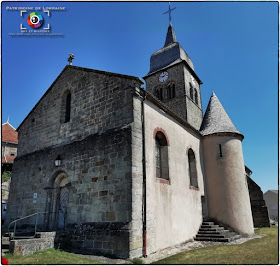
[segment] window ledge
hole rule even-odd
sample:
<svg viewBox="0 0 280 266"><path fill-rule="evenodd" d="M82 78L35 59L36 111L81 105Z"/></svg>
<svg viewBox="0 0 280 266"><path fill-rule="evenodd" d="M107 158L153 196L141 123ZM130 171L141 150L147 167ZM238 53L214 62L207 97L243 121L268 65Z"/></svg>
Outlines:
<svg viewBox="0 0 280 266"><path fill-rule="evenodd" d="M198 187L191 186L189 187L192 191L193 190L199 191L199 188Z"/></svg>
<svg viewBox="0 0 280 266"><path fill-rule="evenodd" d="M170 185L170 180L169 179L157 178L157 182L164 184L166 184Z"/></svg>

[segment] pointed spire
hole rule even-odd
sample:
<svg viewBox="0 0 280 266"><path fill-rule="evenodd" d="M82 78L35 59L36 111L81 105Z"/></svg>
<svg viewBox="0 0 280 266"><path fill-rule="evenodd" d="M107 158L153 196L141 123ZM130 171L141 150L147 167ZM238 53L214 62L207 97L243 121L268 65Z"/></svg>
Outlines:
<svg viewBox="0 0 280 266"><path fill-rule="evenodd" d="M203 120L200 130L201 134L204 135L209 135L211 134L224 132L229 133L235 133L239 134L243 136L236 128L225 110L215 93L213 92L208 104Z"/></svg>
<svg viewBox="0 0 280 266"><path fill-rule="evenodd" d="M174 30L172 25L170 21L166 37L166 39L164 47L168 46L169 44L177 42Z"/></svg>

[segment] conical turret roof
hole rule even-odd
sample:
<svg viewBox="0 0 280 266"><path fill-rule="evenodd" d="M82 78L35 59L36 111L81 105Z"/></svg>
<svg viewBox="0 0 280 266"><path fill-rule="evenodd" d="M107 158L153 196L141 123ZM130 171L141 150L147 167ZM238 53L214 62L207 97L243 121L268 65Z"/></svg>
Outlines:
<svg viewBox="0 0 280 266"><path fill-rule="evenodd" d="M172 43L177 42L174 30L172 25L170 21L167 33L164 47L165 47Z"/></svg>
<svg viewBox="0 0 280 266"><path fill-rule="evenodd" d="M243 136L236 128L231 120L228 115L215 93L213 92L208 104L203 120L200 130L201 134L205 136L206 135L208 135L216 133L235 133L239 134Z"/></svg>

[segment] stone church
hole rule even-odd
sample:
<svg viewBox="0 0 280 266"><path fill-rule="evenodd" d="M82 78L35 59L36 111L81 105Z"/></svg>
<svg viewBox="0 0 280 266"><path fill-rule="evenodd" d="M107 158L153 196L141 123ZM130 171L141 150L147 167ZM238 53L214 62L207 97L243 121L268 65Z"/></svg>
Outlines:
<svg viewBox="0 0 280 266"><path fill-rule="evenodd" d="M212 219L240 234L249 235L254 234L254 229L244 164L242 145L243 135L236 128L217 97L213 92L203 117L200 86L202 82L195 71L193 62L176 39L173 27L170 22L164 46L152 54L150 61L150 69L145 77L146 89L142 88L143 82L137 77L67 65L18 128L19 138L18 155L14 164L8 209L5 226L17 218L39 212L38 229L59 232L72 246L88 252L109 254L124 258L145 256L163 249L194 239L204 218Z"/></svg>

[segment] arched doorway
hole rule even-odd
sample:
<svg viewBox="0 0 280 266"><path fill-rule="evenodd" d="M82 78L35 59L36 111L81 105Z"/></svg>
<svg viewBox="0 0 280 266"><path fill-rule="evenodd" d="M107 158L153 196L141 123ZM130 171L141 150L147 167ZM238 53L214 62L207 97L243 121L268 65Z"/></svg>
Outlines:
<svg viewBox="0 0 280 266"><path fill-rule="evenodd" d="M67 187L60 187L59 201L58 204L59 204L58 209L58 229L64 229L65 227L65 223L67 211L68 206L69 192Z"/></svg>
<svg viewBox="0 0 280 266"><path fill-rule="evenodd" d="M64 172L57 172L52 179L52 192L50 196L51 200L49 222L50 227L54 230L58 229L61 230L65 228L66 222L66 218L68 206L69 198L69 188L68 190L69 181L66 173Z"/></svg>

